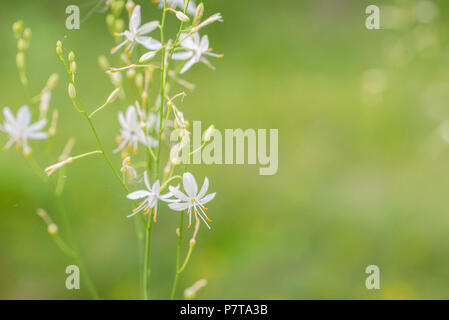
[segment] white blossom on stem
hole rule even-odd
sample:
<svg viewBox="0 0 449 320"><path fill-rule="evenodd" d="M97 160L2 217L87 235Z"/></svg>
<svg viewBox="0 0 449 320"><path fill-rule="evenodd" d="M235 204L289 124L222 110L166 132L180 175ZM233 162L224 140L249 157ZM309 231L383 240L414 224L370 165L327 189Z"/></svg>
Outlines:
<svg viewBox="0 0 449 320"><path fill-rule="evenodd" d="M126 45L125 52L130 56L137 42L149 50L156 50L161 48L161 43L153 38L145 35L156 29L159 25L159 21L152 21L140 26L141 22L141 16L140 5L136 5L134 9L130 18L129 23L129 29L121 33L115 33L116 36L124 36L127 38L121 43L110 51L113 54L119 50L122 47Z"/></svg>
<svg viewBox="0 0 449 320"><path fill-rule="evenodd" d="M158 201L159 200L166 202L177 201L169 198L173 196L171 192L169 192L163 195L160 194L160 184L159 179L151 186L147 171L144 171L144 182L147 190L139 190L131 193L127 195L127 198L133 200L144 199L127 217L131 217L140 212L143 211L145 215L149 214L152 208L154 222L156 222L157 217Z"/></svg>
<svg viewBox="0 0 449 320"><path fill-rule="evenodd" d="M201 39L199 34L196 32L191 35L187 33L182 33L180 36L180 45L185 51L176 52L172 55L172 59L177 60L188 60L180 71L180 75L184 73L188 70L195 64L199 62L206 64L210 68L214 69L210 62L204 56L210 56L214 57L219 58L223 57L223 55L212 53L209 48L209 43L208 36L204 35Z"/></svg>
<svg viewBox="0 0 449 320"><path fill-rule="evenodd" d="M211 221L206 214L207 209L204 205L209 202L215 197L216 193L213 193L206 195L209 185L209 181L206 176L202 187L198 193L198 186L196 181L192 174L186 171L183 176L183 184L184 190L186 194L182 192L177 188L170 186L169 187L170 192L180 201L176 202L169 203L170 208L176 211L183 211L187 209L187 213L189 216L189 228L191 224L192 213L194 213L196 218L200 217L209 229L211 228L207 222L212 222Z"/></svg>
<svg viewBox="0 0 449 320"><path fill-rule="evenodd" d="M31 122L31 114L28 106L22 106L17 113L15 118L8 106L3 109L5 120L2 126L0 124L0 130L8 134L9 136L9 140L3 149L7 151L12 144L16 143L18 150L23 149L25 155L29 155L31 149L28 144L28 139L45 139L48 137L48 133L44 132L40 132L45 126L47 124L47 120L43 119L33 124Z"/></svg>

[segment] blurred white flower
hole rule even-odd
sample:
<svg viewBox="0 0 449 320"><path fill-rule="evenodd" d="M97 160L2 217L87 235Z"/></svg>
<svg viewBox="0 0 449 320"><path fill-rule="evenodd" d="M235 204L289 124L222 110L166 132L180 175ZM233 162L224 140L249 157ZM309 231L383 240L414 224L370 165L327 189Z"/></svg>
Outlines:
<svg viewBox="0 0 449 320"><path fill-rule="evenodd" d="M19 110L15 118L8 106L3 109L5 120L2 126L0 124L0 130L8 134L9 136L9 140L3 149L6 150L15 142L19 151L22 146L26 156L31 152L31 148L28 145L28 139L45 139L48 137L48 133L44 132L40 132L45 126L47 124L47 120L43 119L33 124L31 122L31 114L28 106L22 106Z"/></svg>
<svg viewBox="0 0 449 320"><path fill-rule="evenodd" d="M122 163L121 172L125 173L126 172L130 172L133 176L135 178L137 177L137 173L135 169L130 165L131 163L131 159L129 156L125 158Z"/></svg>
<svg viewBox="0 0 449 320"><path fill-rule="evenodd" d="M146 48L150 50L156 50L161 48L161 43L151 37L142 35L147 34L156 29L159 25L159 21L152 21L140 26L141 22L141 18L140 5L136 5L134 9L129 22L129 30L125 30L124 32L114 34L117 36L125 36L126 38L122 43L112 49L111 52L113 54L119 50L122 47L127 44L128 44L124 51L130 56L135 46L136 42L140 44Z"/></svg>
<svg viewBox="0 0 449 320"><path fill-rule="evenodd" d="M178 200L168 199L173 196L171 192L169 192L163 195L160 195L160 184L159 179L151 186L148 176L147 170L144 173L144 180L147 190L139 190L131 193L127 195L127 199L135 200L145 198L139 205L137 208L133 209L133 212L126 217L131 217L140 212L144 210L144 215L149 214L151 208L153 210L153 219L156 223L157 216L158 200L161 200L167 202L176 201Z"/></svg>
<svg viewBox="0 0 449 320"><path fill-rule="evenodd" d="M215 197L216 193L213 193L206 195L209 186L209 182L207 176L205 179L200 191L198 193L198 186L196 181L192 174L186 171L183 176L183 186L185 191L187 195L182 192L177 188L169 186L170 191L180 202L169 203L169 207L176 211L183 211L187 209L187 213L189 216L189 227L191 226L192 208L196 218L200 217L209 229L211 228L206 221L212 222L211 221L204 212L208 209L204 205L209 202Z"/></svg>
<svg viewBox="0 0 449 320"><path fill-rule="evenodd" d="M209 43L208 36L204 35L201 39L198 33L190 35L186 33L182 33L180 36L180 45L185 51L180 52L176 52L172 55L172 59L177 60L188 60L183 67L180 72L181 75L188 70L196 63L201 62L205 64L210 68L214 69L210 62L204 57L206 55L218 58L220 58L224 56L210 52L209 47Z"/></svg>
<svg viewBox="0 0 449 320"><path fill-rule="evenodd" d="M118 113L118 117L121 127L120 144L117 149L114 150L114 152L118 152L122 150L127 147L129 151L132 147L134 154L137 153L138 147L139 142L147 146L149 142L151 146L157 145L157 141L156 141L151 137L146 136L140 125L137 115L136 108L133 106L129 106L127 110L125 116L122 111Z"/></svg>
<svg viewBox="0 0 449 320"><path fill-rule="evenodd" d="M172 8L175 9L179 6L182 10L185 10L185 7L188 1L189 0L166 0L166 2L167 6ZM193 1L194 0L190 0L187 10L187 13L191 15L194 15L196 11L196 6ZM159 0L159 6L161 9L164 5L164 0Z"/></svg>

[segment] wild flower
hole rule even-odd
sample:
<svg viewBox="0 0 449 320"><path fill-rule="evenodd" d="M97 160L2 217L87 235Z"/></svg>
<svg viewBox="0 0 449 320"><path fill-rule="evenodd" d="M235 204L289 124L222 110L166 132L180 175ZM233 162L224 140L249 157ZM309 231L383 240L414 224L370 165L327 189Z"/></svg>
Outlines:
<svg viewBox="0 0 449 320"><path fill-rule="evenodd" d="M155 181L153 185L151 186L147 171L144 171L144 182L147 190L139 190L131 193L127 195L127 199L135 200L144 198L144 200L133 210L131 214L127 216L129 218L142 211L144 215L148 215L152 208L153 218L154 222L156 222L158 209L158 199L167 202L177 201L169 199L174 195L170 192L163 195L160 194L161 189L159 180Z"/></svg>
<svg viewBox="0 0 449 320"><path fill-rule="evenodd" d="M124 36L127 38L121 43L110 51L113 54L119 50L122 47L128 44L124 51L130 56L132 53L136 43L140 44L146 48L152 50L156 50L161 48L161 43L153 38L148 36L143 36L149 33L156 29L159 25L159 21L152 21L140 26L141 22L141 9L140 5L136 5L133 10L129 23L129 29L121 33L115 33L116 36Z"/></svg>
<svg viewBox="0 0 449 320"><path fill-rule="evenodd" d="M28 144L28 139L37 139L35 140L45 139L48 137L48 133L39 131L44 128L47 123L47 119L43 119L31 124L31 114L28 106L22 106L17 113L15 118L8 106L3 109L5 120L2 126L0 124L0 130L8 134L9 136L9 140L3 149L7 151L11 145L15 143L18 151L22 148L25 156L30 155L31 149Z"/></svg>
<svg viewBox="0 0 449 320"><path fill-rule="evenodd" d="M138 150L138 144L140 143L147 146L149 141L150 145L153 146L157 145L157 141L150 137L146 136L145 132L142 130L137 114L135 106L129 106L127 110L125 115L120 111L118 115L119 122L121 126L121 135L119 136L120 144L117 149L114 150L115 153L121 151L125 149L125 146L129 150L133 149L133 153L136 154Z"/></svg>
<svg viewBox="0 0 449 320"><path fill-rule="evenodd" d="M166 2L167 6L172 8L175 9L178 7L179 7L183 10L185 10L186 5L188 1L189 0L166 0ZM196 11L196 7L197 8L193 1L194 0L190 0L190 1L187 8L187 13L191 15L194 15ZM164 5L164 0L159 0L159 6L161 9Z"/></svg>
<svg viewBox="0 0 449 320"><path fill-rule="evenodd" d="M195 33L191 35L187 33L182 33L180 37L180 46L186 51L176 52L172 55L172 59L177 60L188 60L180 71L180 75L184 73L188 70L195 64L201 62L205 64L209 67L215 69L211 64L204 56L210 56L218 58L223 56L218 54L212 53L209 49L209 40L207 35L204 35L201 39L199 34Z"/></svg>
<svg viewBox="0 0 449 320"><path fill-rule="evenodd" d="M183 211L187 209L187 213L189 216L189 228L191 224L192 213L194 213L196 218L200 217L209 229L211 228L207 222L212 222L205 213L208 209L204 205L214 199L216 193L213 193L206 195L206 193L209 187L209 181L206 176L201 188L199 192L197 183L194 177L191 173L187 172L183 174L183 187L186 194L181 191L177 188L170 186L169 187L170 192L180 201L178 202L170 203L169 206L172 209L176 211Z"/></svg>

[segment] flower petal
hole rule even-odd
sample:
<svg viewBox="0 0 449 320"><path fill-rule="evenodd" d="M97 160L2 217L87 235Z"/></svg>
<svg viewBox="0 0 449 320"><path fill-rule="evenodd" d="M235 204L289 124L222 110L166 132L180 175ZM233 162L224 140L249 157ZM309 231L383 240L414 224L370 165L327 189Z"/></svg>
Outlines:
<svg viewBox="0 0 449 320"><path fill-rule="evenodd" d="M191 51L186 51L182 52L177 52L172 55L172 59L175 60L186 60L192 57L193 56L193 52Z"/></svg>
<svg viewBox="0 0 449 320"><path fill-rule="evenodd" d="M170 186L169 185L169 189L172 194L177 198L184 201L190 201L188 197L182 192L177 188Z"/></svg>
<svg viewBox="0 0 449 320"><path fill-rule="evenodd" d="M207 177L205 177L203 184L197 196L198 200L199 199L203 198L207 191L209 186L209 181Z"/></svg>
<svg viewBox="0 0 449 320"><path fill-rule="evenodd" d="M186 210L189 206L189 203L182 202L180 203L169 203L168 206L173 210L178 211L182 211Z"/></svg>
<svg viewBox="0 0 449 320"><path fill-rule="evenodd" d="M44 128L47 123L47 119L43 119L35 123L28 127L28 130L31 131L38 131Z"/></svg>
<svg viewBox="0 0 449 320"><path fill-rule="evenodd" d="M20 108L17 114L17 124L24 126L26 126L30 123L31 119L31 114L29 110L29 107L25 105Z"/></svg>
<svg viewBox="0 0 449 320"><path fill-rule="evenodd" d="M146 197L148 197L150 194L151 193L145 190L139 190L134 192L133 192L127 195L127 198L133 200L140 199Z"/></svg>
<svg viewBox="0 0 449 320"><path fill-rule="evenodd" d="M159 26L159 21L152 21L147 23L146 23L139 28L137 29L137 33L140 35L146 34L154 30L155 29Z"/></svg>
<svg viewBox="0 0 449 320"><path fill-rule="evenodd" d="M141 22L141 16L140 5L136 5L132 13L129 23L129 30L134 34L135 34Z"/></svg>
<svg viewBox="0 0 449 320"><path fill-rule="evenodd" d="M197 62L196 57L192 57L183 67L180 72L180 74L182 74L186 72L188 70Z"/></svg>
<svg viewBox="0 0 449 320"><path fill-rule="evenodd" d="M183 183L184 189L186 192L188 196L192 198L197 196L198 189L196 181L192 174L188 172L185 172L183 176Z"/></svg>
<svg viewBox="0 0 449 320"><path fill-rule="evenodd" d="M148 176L148 172L146 170L144 173L144 182L147 188L151 193L152 191L150 181Z"/></svg>
<svg viewBox="0 0 449 320"><path fill-rule="evenodd" d="M142 36L138 36L137 38L136 36L136 41L146 48L150 50L157 50L161 48L162 47L161 43L157 40L151 37Z"/></svg>
<svg viewBox="0 0 449 320"><path fill-rule="evenodd" d="M201 199L198 199L198 203L199 202L203 205L209 202L214 199L214 198L216 194L217 193L214 193L207 195Z"/></svg>

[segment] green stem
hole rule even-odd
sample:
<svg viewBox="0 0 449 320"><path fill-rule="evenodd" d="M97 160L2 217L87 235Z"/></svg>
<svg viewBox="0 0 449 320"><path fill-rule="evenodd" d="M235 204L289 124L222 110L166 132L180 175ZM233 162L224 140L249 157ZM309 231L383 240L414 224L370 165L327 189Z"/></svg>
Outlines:
<svg viewBox="0 0 449 320"><path fill-rule="evenodd" d="M183 232L183 228L184 212L181 213L179 230L178 241L177 255L176 266L176 270L174 282L171 295L171 299L174 300L176 295L176 292L178 284L180 273L179 271L181 259L182 240Z"/></svg>
<svg viewBox="0 0 449 320"><path fill-rule="evenodd" d="M144 269L143 276L144 300L148 300L149 298L149 290L150 262L150 258L151 236L151 232L153 221L153 214L151 214L149 218L149 222L146 226L146 233L145 252Z"/></svg>

